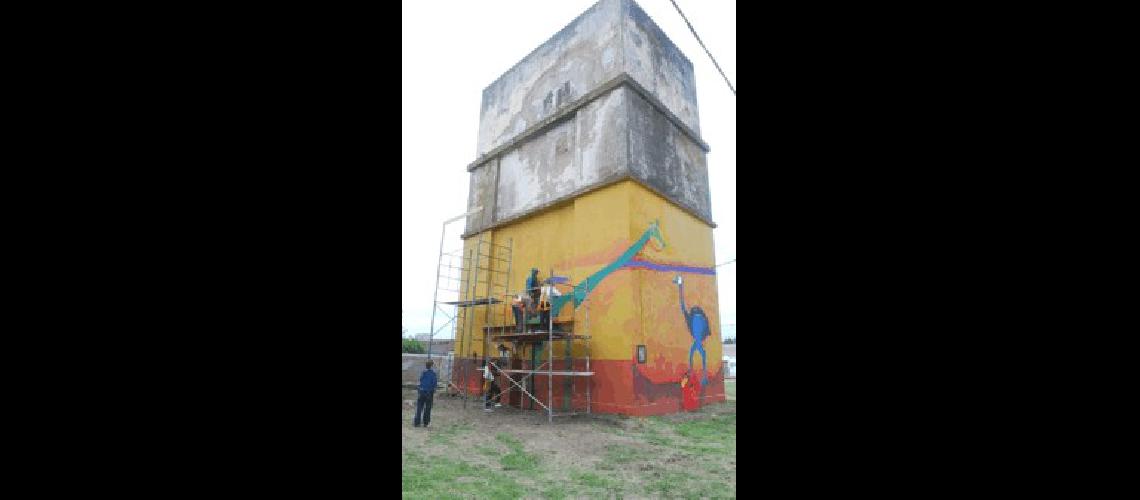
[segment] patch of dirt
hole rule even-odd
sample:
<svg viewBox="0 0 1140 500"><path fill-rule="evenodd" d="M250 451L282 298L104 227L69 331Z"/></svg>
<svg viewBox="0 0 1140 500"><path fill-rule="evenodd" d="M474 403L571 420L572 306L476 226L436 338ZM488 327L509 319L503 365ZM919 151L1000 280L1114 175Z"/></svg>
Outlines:
<svg viewBox="0 0 1140 500"><path fill-rule="evenodd" d="M468 400L465 410L462 398L437 393L433 401L431 425L425 429L412 427L415 407L405 405L403 411L404 449L414 449L424 454L483 462L480 458L486 458L489 463L496 459L479 452L479 446L495 449L505 456L510 449L495 437L499 434L507 434L524 443L525 451L538 456L546 469L589 469L605 458L607 445L636 444L635 439L603 429L610 426L624 431L636 425L635 420L611 415L556 417L554 424L548 424L545 412L499 407L488 413L481 409L482 401ZM415 391L404 389L404 400L414 400ZM434 440L428 438L435 433L445 434Z"/></svg>
<svg viewBox="0 0 1140 500"><path fill-rule="evenodd" d="M462 398L439 393L434 397L431 426L424 428L413 428L415 389L405 389L402 426L404 450L499 469L500 458L512 452L509 445L496 437L503 433L521 442L525 452L537 458L543 480L540 484L533 482L527 473L512 475L524 487L541 487L553 480L570 480L571 471L594 471L614 478L637 491L640 485L678 474L690 475L694 460L704 460L686 453L646 443L645 431L652 431L665 444L680 438L668 429L670 424L735 412L735 403L705 407L697 411L668 415L656 421L643 418L604 414L587 416L557 417L550 425L544 412L503 407L484 413L481 400L468 400L466 410ZM718 475L728 484L735 484L735 466ZM735 457L724 457L723 465Z"/></svg>

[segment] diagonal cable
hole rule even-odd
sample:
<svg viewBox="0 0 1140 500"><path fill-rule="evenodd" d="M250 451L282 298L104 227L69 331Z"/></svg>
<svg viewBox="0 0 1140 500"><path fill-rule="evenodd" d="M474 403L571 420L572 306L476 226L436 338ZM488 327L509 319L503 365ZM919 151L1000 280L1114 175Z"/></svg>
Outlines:
<svg viewBox="0 0 1140 500"><path fill-rule="evenodd" d="M693 27L674 0L670 0L670 1L676 9L698 42L712 61L717 70L722 76L732 92L736 94L735 89L714 58L698 35Z"/></svg>

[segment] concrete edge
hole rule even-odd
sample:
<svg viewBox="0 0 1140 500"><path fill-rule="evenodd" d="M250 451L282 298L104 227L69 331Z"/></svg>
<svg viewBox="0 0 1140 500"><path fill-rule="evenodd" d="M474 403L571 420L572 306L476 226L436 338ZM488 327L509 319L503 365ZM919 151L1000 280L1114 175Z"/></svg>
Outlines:
<svg viewBox="0 0 1140 500"><path fill-rule="evenodd" d="M467 172L471 171L529 140L534 136L571 117L581 108L620 86L625 85L634 90L699 146L706 154L711 152L711 148L698 134L685 124L656 97L635 80L627 72L622 72L602 85L573 102L557 113L531 126L509 141L480 156L466 167Z"/></svg>
<svg viewBox="0 0 1140 500"><path fill-rule="evenodd" d="M483 88L482 93L485 94L489 89L497 84L521 65L526 62L542 49L547 47L550 43L584 18L596 7L604 0L599 0L592 4L570 21L559 30L549 37L543 42L530 51L527 55L523 57ZM620 9L618 18L620 20Z"/></svg>
<svg viewBox="0 0 1140 500"><path fill-rule="evenodd" d="M577 197L618 183L627 180L631 180L662 198L671 204L710 226L714 230L718 225L710 219L704 217L694 210L671 199L639 178L634 176L627 172L623 172L604 179L596 183L571 192L561 197L538 206L525 212L493 223L484 227L464 232L460 237L466 239L484 232L493 230L529 217L535 216L545 211L552 209L569 202Z"/></svg>

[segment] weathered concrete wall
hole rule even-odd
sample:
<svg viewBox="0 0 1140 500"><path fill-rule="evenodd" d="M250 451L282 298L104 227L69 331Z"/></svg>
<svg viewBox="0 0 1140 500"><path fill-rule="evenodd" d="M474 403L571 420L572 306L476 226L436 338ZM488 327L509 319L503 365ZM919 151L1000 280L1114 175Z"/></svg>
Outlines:
<svg viewBox="0 0 1140 500"><path fill-rule="evenodd" d="M688 127L700 134L694 72L692 63L636 3L630 0L622 0L622 9L623 70L657 98Z"/></svg>
<svg viewBox="0 0 1140 500"><path fill-rule="evenodd" d="M424 370L426 361L429 357L425 354L416 354L402 353L402 385L415 385L419 383L419 378ZM433 370L437 371L438 386L442 388L447 386L447 381L451 379L451 358L445 353L433 353L432 360L434 365Z"/></svg>
<svg viewBox="0 0 1140 500"><path fill-rule="evenodd" d="M708 147L700 140L693 65L632 0L601 0L519 63L484 91L479 138L479 159L469 167L472 173L468 208L483 207L481 212L468 217L465 234L476 233L567 201L586 192L625 179L635 179L712 226L712 217L705 156Z"/></svg>
<svg viewBox="0 0 1140 500"><path fill-rule="evenodd" d="M497 181L500 170L500 159L496 156L471 172L469 183L469 198L467 207L469 211L477 207L482 207L481 211L467 217L466 227L471 228L478 227L482 228L490 226L494 221L494 209L497 192Z"/></svg>
<svg viewBox="0 0 1140 500"><path fill-rule="evenodd" d="M580 176L575 121L566 120L553 127L545 133L502 156L500 162L500 178L495 217L509 217L551 202L559 195L573 190Z"/></svg>
<svg viewBox="0 0 1140 500"><path fill-rule="evenodd" d="M526 57L483 91L477 157L485 154L516 137L529 127L540 122L621 72L620 59L621 52L619 13L623 0L601 0Z"/></svg>
<svg viewBox="0 0 1140 500"><path fill-rule="evenodd" d="M626 86L618 86L550 127L543 133L487 161L472 171L468 208L483 207L482 211L469 217L466 232L473 233L570 199L584 192L624 178L636 179L707 222L712 220L706 160L702 148L635 90Z"/></svg>
<svg viewBox="0 0 1140 500"><path fill-rule="evenodd" d="M622 87L617 89L591 102L567 119L552 125L548 130L500 156L498 180L495 184L473 181L471 200L494 200L494 208L472 217L468 228L484 228L494 222L513 218L564 199L586 187L617 178L627 170L628 139L624 133L628 120L628 91ZM490 167L481 167L473 171L473 178L486 179L492 177ZM479 204L474 201L470 208Z"/></svg>
<svg viewBox="0 0 1140 500"><path fill-rule="evenodd" d="M575 115L581 167L579 182L581 186L592 185L615 177L624 172L628 164L628 141L624 131L628 130L629 122L628 106L630 90L625 87L618 87L609 93L591 102L579 110Z"/></svg>
<svg viewBox="0 0 1140 500"><path fill-rule="evenodd" d="M691 62L633 0L601 0L483 90L477 153L478 158L524 134L530 128L555 115L599 87L621 75L628 75L654 96L683 123L699 135L699 125L693 68Z"/></svg>
<svg viewBox="0 0 1140 500"><path fill-rule="evenodd" d="M629 91L629 168L632 176L648 185L665 197L694 212L701 218L711 220L711 204L707 172L707 165L704 152L675 125L636 92Z"/></svg>

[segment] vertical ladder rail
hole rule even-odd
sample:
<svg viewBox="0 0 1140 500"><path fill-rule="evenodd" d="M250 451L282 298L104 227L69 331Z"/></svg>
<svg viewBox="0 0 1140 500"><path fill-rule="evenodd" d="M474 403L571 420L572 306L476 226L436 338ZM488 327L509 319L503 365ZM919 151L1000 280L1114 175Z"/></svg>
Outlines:
<svg viewBox="0 0 1140 500"><path fill-rule="evenodd" d="M434 328L436 313L438 309L438 297L440 276L443 257L443 251L446 233L446 222L441 231L441 238L439 248L439 257L437 261L437 272L435 284L435 289L433 295L433 311L429 331L429 344L427 353L429 362L432 358L432 348L434 333Z"/></svg>
<svg viewBox="0 0 1140 500"><path fill-rule="evenodd" d="M549 348L548 379L548 398L547 402L548 406L548 423L552 423L553 413L552 389L553 385L552 381L553 373L553 310L548 315L548 344Z"/></svg>
<svg viewBox="0 0 1140 500"><path fill-rule="evenodd" d="M464 403L463 408L467 409L467 401L469 397L469 378L466 376L468 372L467 367L472 360L471 331L473 320L472 316L468 307L464 307L464 322L463 343L464 349L467 353L467 362L464 363ZM468 283L465 297L460 300L471 300L475 292L475 280L473 277L475 270L473 264L472 253L469 249L467 253Z"/></svg>
<svg viewBox="0 0 1140 500"><path fill-rule="evenodd" d="M564 359L567 367L566 371L574 371L573 362L573 346L575 329L572 322L565 340ZM573 396L575 379L572 377L566 377L563 383L564 394L563 399L563 407L568 413L573 411ZM568 283L572 283L572 273L567 274ZM575 311L571 309L571 322L574 318ZM554 284L552 283L550 288L554 289Z"/></svg>
<svg viewBox="0 0 1140 500"><path fill-rule="evenodd" d="M472 302L467 307L471 309L477 296L478 278L478 272L480 264L480 254L486 230L480 234L473 253L474 257L470 266L472 274L472 278L470 290L467 300ZM469 358L473 364L474 358L474 352L473 348L475 315L473 310L471 310L471 320L467 326L467 331ZM480 391L485 394L486 391Z"/></svg>
<svg viewBox="0 0 1140 500"><path fill-rule="evenodd" d="M509 237L508 240L506 262L507 260L507 265L506 278L503 289L504 293L504 305L509 307L510 301L506 295L509 295L510 282L513 256L513 237ZM513 349L511 356L518 352L518 343L517 341L513 343ZM506 324L507 309L503 309L503 319L500 323L504 325ZM511 400L509 392L508 394L508 406ZM509 365L514 363L508 363L508 369L513 368ZM503 399L500 396L500 401Z"/></svg>
<svg viewBox="0 0 1140 500"><path fill-rule="evenodd" d="M488 349L489 341L489 336L486 331L485 327L489 324L491 317L491 309L490 300L495 281L494 264L494 239L493 235L488 243L487 263L486 267L481 269L486 271L487 278L484 296L486 305L482 306L484 309L484 321L482 331L483 338L482 353L482 358L485 371L485 374L490 374L490 369L488 363L490 357ZM488 387L483 393L484 407L490 402L489 397L489 382ZM479 250L480 256L477 265L477 269L482 265L482 244L481 242Z"/></svg>

